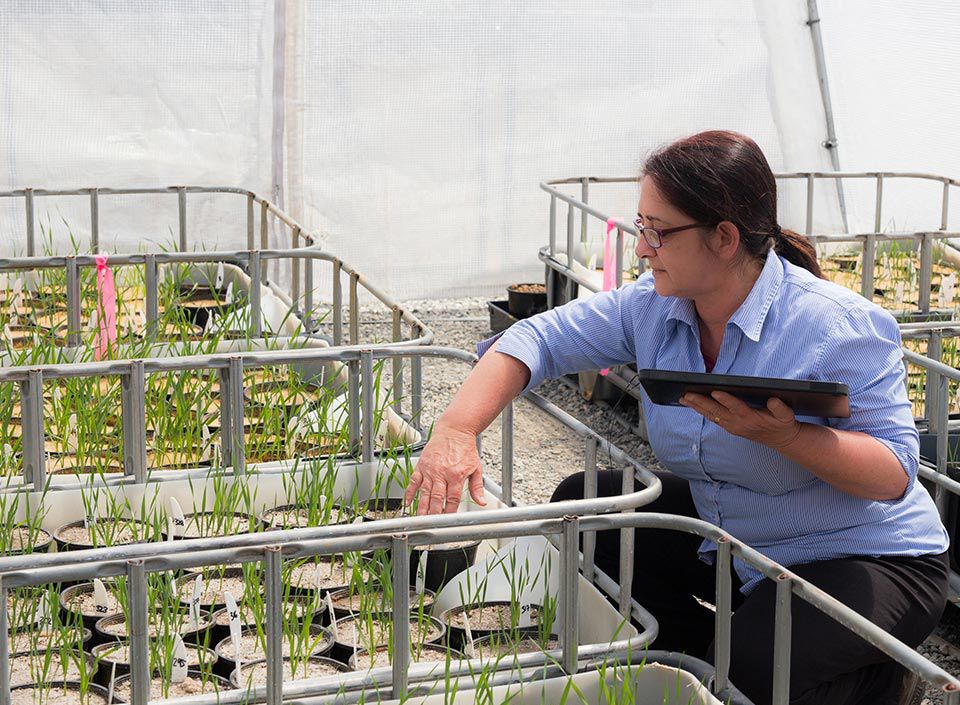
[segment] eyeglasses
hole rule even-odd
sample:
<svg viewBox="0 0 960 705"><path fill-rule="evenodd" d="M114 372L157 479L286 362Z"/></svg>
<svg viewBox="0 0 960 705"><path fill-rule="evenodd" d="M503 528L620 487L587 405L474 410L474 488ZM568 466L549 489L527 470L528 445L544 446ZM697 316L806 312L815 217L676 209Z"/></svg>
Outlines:
<svg viewBox="0 0 960 705"><path fill-rule="evenodd" d="M634 219L634 224L637 230L638 236L642 235L649 246L654 249L659 249L662 245L662 240L663 236L682 231L698 227L711 227L705 224L697 223L665 229L653 228L644 226L641 218Z"/></svg>

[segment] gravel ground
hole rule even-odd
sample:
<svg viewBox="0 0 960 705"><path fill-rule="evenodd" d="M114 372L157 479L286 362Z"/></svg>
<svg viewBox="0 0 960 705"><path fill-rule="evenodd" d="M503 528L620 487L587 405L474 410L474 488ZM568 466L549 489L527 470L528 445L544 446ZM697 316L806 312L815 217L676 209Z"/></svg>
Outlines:
<svg viewBox="0 0 960 705"><path fill-rule="evenodd" d="M556 485L565 477L582 469L583 444L577 435L521 399L515 406L514 422L515 474L515 498L528 503L547 501ZM649 446L630 429L637 424L636 406L619 404L616 414L611 413L609 407L584 401L577 390L562 381L548 381L541 385L538 392L612 443L653 469L661 468ZM477 342L491 335L486 299L472 298L451 300L406 302L405 307L421 318L435 333L435 344L473 351ZM435 418L451 399L468 371L466 364L432 358L423 363L424 410L427 421ZM938 629L918 649L922 654L953 675L960 677L960 611L956 606L949 605ZM500 483L500 445L499 420L483 435L482 456L488 476ZM379 336L381 328L376 321L377 312L366 319L373 327L365 326L364 334ZM925 704L943 703L943 695L928 687ZM610 467L605 458L598 458L600 468Z"/></svg>

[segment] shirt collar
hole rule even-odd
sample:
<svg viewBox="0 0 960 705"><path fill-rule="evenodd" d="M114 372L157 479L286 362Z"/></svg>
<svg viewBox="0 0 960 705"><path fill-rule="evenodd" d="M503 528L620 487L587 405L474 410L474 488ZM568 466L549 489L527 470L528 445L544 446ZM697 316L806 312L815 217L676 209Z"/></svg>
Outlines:
<svg viewBox="0 0 960 705"><path fill-rule="evenodd" d="M759 340L761 331L767 314L782 283L784 275L784 266L776 252L771 248L758 278L746 299L734 313L729 322L740 328L744 335L755 342ZM682 321L695 330L698 324L696 311L692 299L674 298L667 319L675 321Z"/></svg>

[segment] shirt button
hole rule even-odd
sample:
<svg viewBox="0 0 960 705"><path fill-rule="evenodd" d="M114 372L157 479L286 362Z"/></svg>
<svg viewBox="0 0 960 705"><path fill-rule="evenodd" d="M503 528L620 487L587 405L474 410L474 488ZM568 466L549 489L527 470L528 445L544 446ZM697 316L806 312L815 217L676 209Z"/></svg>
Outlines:
<svg viewBox="0 0 960 705"><path fill-rule="evenodd" d="M692 447L692 449L695 453L698 449L698 448L697 444L693 444Z"/></svg>

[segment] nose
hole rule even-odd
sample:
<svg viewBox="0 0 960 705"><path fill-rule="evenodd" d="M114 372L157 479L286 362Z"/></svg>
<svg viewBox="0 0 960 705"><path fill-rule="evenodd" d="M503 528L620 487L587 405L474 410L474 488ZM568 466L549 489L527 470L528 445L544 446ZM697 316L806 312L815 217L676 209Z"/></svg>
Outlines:
<svg viewBox="0 0 960 705"><path fill-rule="evenodd" d="M638 258L645 258L649 259L656 256L656 250L649 245L644 237L641 236L637 238L637 244L635 249L635 253Z"/></svg>

